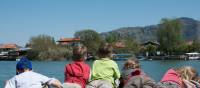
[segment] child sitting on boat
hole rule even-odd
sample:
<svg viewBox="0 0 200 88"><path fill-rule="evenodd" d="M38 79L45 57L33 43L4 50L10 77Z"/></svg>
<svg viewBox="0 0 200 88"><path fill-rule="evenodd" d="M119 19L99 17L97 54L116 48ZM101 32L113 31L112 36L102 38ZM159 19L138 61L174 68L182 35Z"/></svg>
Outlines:
<svg viewBox="0 0 200 88"><path fill-rule="evenodd" d="M120 84L119 88L150 88L148 87L152 88L155 84L155 81L153 80L149 77L141 70L140 65L140 64L137 58L133 57L130 58L126 61L122 70L122 74L120 80Z"/></svg>
<svg viewBox="0 0 200 88"><path fill-rule="evenodd" d="M200 88L200 84L197 82L198 74L196 70L197 69L192 68L194 67L188 66L184 66L184 67L172 69L169 69L165 74L160 82L158 83L156 88Z"/></svg>
<svg viewBox="0 0 200 88"><path fill-rule="evenodd" d="M87 88L112 88L116 87L115 80L119 79L120 77L120 72L118 66L116 62L112 60L112 56L113 48L111 45L107 44L99 48L98 53L100 58L99 60L95 60L93 64L92 73L92 82L90 82L87 86Z"/></svg>
<svg viewBox="0 0 200 88"><path fill-rule="evenodd" d="M30 61L26 57L22 57L17 63L16 68L16 75L6 82L6 84L4 88L42 88L42 86L48 84L46 85L50 85L53 86L57 88L61 88L61 83L57 79L51 78L48 77L32 71L32 65Z"/></svg>
<svg viewBox="0 0 200 88"><path fill-rule="evenodd" d="M65 70L65 82L64 86L67 86L64 88L85 88L90 78L90 67L89 65L85 63L85 61L87 57L87 51L86 47L85 47L81 45L79 46L77 46L73 48L73 57L72 55L73 62L69 64L66 65Z"/></svg>

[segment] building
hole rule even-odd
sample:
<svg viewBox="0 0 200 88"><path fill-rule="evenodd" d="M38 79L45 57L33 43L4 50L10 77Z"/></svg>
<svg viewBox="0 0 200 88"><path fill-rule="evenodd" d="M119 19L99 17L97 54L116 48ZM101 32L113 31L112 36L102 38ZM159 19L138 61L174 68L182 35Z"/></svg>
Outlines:
<svg viewBox="0 0 200 88"><path fill-rule="evenodd" d="M15 44L0 44L0 52L5 51L9 51L16 50L20 49L18 48L20 47Z"/></svg>
<svg viewBox="0 0 200 88"><path fill-rule="evenodd" d="M125 43L122 41L117 41L114 45L114 47L119 48L125 48Z"/></svg>
<svg viewBox="0 0 200 88"><path fill-rule="evenodd" d="M19 51L18 53L20 47L18 45L14 44L0 44L0 58L6 58L13 57L17 57L19 55Z"/></svg>
<svg viewBox="0 0 200 88"><path fill-rule="evenodd" d="M146 52L144 52L145 54L144 55L148 57L149 56L156 56L161 54L159 50L158 52L157 49L160 45L157 41L148 41L144 43L143 43L141 48L144 48L142 49Z"/></svg>
<svg viewBox="0 0 200 88"><path fill-rule="evenodd" d="M67 45L74 46L80 44L80 40L81 42L80 38L61 38L61 39L57 41L60 45Z"/></svg>
<svg viewBox="0 0 200 88"><path fill-rule="evenodd" d="M142 44L142 45L146 46L149 45L153 45L157 47L161 45L156 41L148 41Z"/></svg>

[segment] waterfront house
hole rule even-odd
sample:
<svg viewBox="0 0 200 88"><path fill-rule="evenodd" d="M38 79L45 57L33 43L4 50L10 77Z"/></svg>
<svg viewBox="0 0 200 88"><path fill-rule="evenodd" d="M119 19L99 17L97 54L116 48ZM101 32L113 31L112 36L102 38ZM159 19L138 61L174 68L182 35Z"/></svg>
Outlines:
<svg viewBox="0 0 200 88"><path fill-rule="evenodd" d="M141 43L143 50L144 48L145 53L144 51L144 55L148 58L150 58L152 56L159 56L161 54L159 50L158 52L157 49L160 45L157 41L148 41L146 42L142 44Z"/></svg>
<svg viewBox="0 0 200 88"><path fill-rule="evenodd" d="M19 46L15 44L1 44L0 47L0 58L7 58L11 56L17 56L20 54L18 52L14 52L19 50Z"/></svg>
<svg viewBox="0 0 200 88"><path fill-rule="evenodd" d="M125 43L122 41L121 40L117 41L114 45L114 47L119 48L125 48Z"/></svg>
<svg viewBox="0 0 200 88"><path fill-rule="evenodd" d="M81 41L80 38L61 38L61 39L57 41L60 45L66 45L75 46L81 43L79 42Z"/></svg>

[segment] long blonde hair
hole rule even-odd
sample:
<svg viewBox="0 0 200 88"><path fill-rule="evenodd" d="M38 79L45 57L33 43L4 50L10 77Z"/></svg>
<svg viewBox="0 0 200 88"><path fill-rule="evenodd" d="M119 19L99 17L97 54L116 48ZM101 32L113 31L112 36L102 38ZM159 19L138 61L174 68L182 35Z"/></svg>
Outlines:
<svg viewBox="0 0 200 88"><path fill-rule="evenodd" d="M196 69L190 66L183 66L185 67L181 67L179 70L180 75L182 79L190 81L193 80L195 81L197 79L198 75L198 73Z"/></svg>

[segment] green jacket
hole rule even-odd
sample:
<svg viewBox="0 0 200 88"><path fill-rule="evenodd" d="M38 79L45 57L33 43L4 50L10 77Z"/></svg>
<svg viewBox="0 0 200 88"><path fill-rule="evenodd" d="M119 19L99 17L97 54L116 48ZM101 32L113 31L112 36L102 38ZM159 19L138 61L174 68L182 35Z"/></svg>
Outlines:
<svg viewBox="0 0 200 88"><path fill-rule="evenodd" d="M102 58L99 60L95 60L93 64L92 73L92 80L105 80L109 81L113 84L114 84L114 80L119 79L120 77L120 72L118 66L116 62L108 58Z"/></svg>

